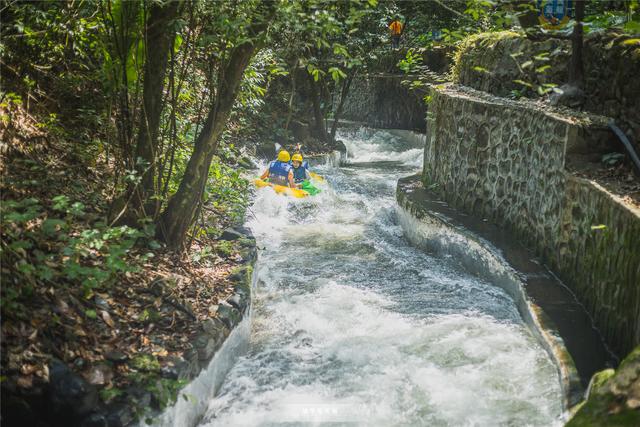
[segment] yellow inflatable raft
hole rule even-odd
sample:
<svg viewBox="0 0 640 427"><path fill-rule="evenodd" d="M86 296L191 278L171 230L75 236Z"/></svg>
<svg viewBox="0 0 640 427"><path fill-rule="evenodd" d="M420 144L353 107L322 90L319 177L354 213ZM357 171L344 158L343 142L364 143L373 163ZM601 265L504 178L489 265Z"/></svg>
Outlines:
<svg viewBox="0 0 640 427"><path fill-rule="evenodd" d="M303 190L274 184L264 181L260 179L255 179L254 181L255 185L259 188L269 186L273 188L276 193L294 197L301 198L309 196L309 193Z"/></svg>
<svg viewBox="0 0 640 427"><path fill-rule="evenodd" d="M312 179L314 179L320 182L324 182L325 180L325 178L324 177L313 172L309 172L310 175Z"/></svg>

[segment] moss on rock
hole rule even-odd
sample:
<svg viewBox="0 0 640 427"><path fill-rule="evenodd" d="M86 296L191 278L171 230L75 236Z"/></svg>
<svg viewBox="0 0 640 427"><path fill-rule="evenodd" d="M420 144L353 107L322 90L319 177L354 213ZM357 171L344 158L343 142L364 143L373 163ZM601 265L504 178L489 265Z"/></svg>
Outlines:
<svg viewBox="0 0 640 427"><path fill-rule="evenodd" d="M640 345L627 356L616 371L609 369L596 373L592 379L588 399L578 410L573 417L566 425L567 427L640 426Z"/></svg>

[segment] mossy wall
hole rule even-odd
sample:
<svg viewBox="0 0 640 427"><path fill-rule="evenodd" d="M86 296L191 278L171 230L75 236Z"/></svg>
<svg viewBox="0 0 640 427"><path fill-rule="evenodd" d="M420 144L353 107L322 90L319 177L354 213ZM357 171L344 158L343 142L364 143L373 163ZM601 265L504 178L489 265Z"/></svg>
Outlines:
<svg viewBox="0 0 640 427"><path fill-rule="evenodd" d="M600 427L605 426L636 427L640 425L640 347L637 347L628 355L615 372L611 369L600 372L593 377L586 402L582 405L566 425L566 427Z"/></svg>
<svg viewBox="0 0 640 427"><path fill-rule="evenodd" d="M539 96L537 89L546 83L560 86L568 82L568 67L571 55L571 44L569 40L547 38L533 42L519 33L506 31L494 33L485 33L472 36L462 42L457 52L453 69L454 82L500 96L506 97L518 94L535 97ZM636 143L640 144L640 60L640 45L630 37L614 32L585 35L583 55L585 82L585 101L582 107L587 111L613 118ZM523 83L531 84L531 89Z"/></svg>
<svg viewBox="0 0 640 427"><path fill-rule="evenodd" d="M597 117L569 117L527 101L513 101L495 97L476 91L447 85L433 90L427 125L423 182L456 208L508 228L526 245L534 249L574 292L587 308L610 346L622 357L640 342L640 211L625 206L599 186L572 176L564 170L565 158L568 151L583 146L588 135L599 132L602 126Z"/></svg>

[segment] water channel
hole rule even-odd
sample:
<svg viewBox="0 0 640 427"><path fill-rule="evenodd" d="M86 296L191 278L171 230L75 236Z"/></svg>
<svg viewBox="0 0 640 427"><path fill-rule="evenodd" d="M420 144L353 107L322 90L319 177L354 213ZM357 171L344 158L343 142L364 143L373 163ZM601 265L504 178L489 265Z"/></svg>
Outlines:
<svg viewBox="0 0 640 427"><path fill-rule="evenodd" d="M248 225L254 231L260 250L258 281L253 298L252 331L249 351L233 366L201 422L201 426L292 425L331 425L528 426L562 426L562 399L557 370L548 355L522 321L512 300L500 288L458 269L452 259L436 258L408 244L396 219L395 187L397 179L421 169L422 151L414 142L390 132L359 130L341 135L349 153L348 163L339 167L328 164L313 167L327 178L328 186L319 196L295 199L275 195L269 188L258 191Z"/></svg>

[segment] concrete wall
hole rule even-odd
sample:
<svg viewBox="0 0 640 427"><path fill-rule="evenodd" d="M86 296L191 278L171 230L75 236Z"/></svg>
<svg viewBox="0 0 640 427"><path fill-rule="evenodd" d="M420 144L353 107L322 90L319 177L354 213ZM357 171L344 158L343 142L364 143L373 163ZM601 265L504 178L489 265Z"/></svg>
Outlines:
<svg viewBox="0 0 640 427"><path fill-rule="evenodd" d="M495 97L475 90L448 85L434 90L428 118L423 182L456 208L509 228L526 245L534 249L573 291L585 305L608 342L619 355L624 355L640 342L640 211L627 207L596 184L570 176L564 168L566 154L593 144L589 135L597 135L605 127L606 119L594 116L566 116L559 112L540 108L529 101L513 101ZM605 229L591 229L600 224L606 225Z"/></svg>

